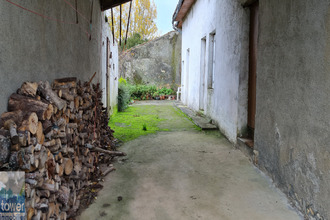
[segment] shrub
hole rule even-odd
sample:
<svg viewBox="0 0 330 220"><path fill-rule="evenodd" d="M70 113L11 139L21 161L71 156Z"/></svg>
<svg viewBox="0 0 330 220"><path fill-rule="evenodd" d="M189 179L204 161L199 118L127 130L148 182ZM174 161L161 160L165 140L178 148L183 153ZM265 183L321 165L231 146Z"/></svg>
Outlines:
<svg viewBox="0 0 330 220"><path fill-rule="evenodd" d="M162 95L172 95L176 93L171 89L165 88L161 88L163 89L158 90L159 94Z"/></svg>
<svg viewBox="0 0 330 220"><path fill-rule="evenodd" d="M142 100L150 99L154 96L153 95L157 90L156 86L142 85L129 85L130 89L131 97L134 99L139 100L143 99Z"/></svg>
<svg viewBox="0 0 330 220"><path fill-rule="evenodd" d="M126 80L122 78L120 78L118 88L118 111L123 111L127 108L130 101L131 94L130 93L129 88L126 83Z"/></svg>
<svg viewBox="0 0 330 220"><path fill-rule="evenodd" d="M127 42L126 46L125 47L124 43L119 47L121 48L119 49L124 50L124 45L126 50L131 48L137 45L141 44L145 42L147 42L147 40L142 38L142 36L138 33L134 33L133 36L127 38Z"/></svg>
<svg viewBox="0 0 330 220"><path fill-rule="evenodd" d="M126 79L125 79L122 77L120 77L119 82L119 84L123 84L127 85L127 83Z"/></svg>

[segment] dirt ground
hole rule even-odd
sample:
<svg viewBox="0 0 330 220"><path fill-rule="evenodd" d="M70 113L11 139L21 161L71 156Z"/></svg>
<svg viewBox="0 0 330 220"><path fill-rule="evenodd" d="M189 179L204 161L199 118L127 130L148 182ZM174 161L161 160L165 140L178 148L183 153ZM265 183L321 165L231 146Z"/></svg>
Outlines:
<svg viewBox="0 0 330 220"><path fill-rule="evenodd" d="M83 220L97 219L130 220L183 220L200 219L211 220L215 219L224 220L294 220L303 219L289 204L285 196L271 184L271 180L253 166L245 156L217 131L210 132L198 131L190 120L178 113L172 102L141 102L137 105L156 105L160 117L169 119L160 123L160 127L168 130L140 137L123 145L120 150L126 152L128 156L120 159L115 165L117 170L107 176L104 182L104 189L100 192L96 202L83 212L79 219Z"/></svg>

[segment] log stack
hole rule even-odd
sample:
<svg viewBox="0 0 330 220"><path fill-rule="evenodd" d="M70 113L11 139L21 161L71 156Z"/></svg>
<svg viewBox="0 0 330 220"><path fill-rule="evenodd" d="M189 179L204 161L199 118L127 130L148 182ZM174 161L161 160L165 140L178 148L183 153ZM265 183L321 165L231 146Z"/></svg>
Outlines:
<svg viewBox="0 0 330 220"><path fill-rule="evenodd" d="M89 204L94 198L96 193L102 186L98 183L100 178L115 169L111 163L112 159L117 156L125 156L122 152L116 151L114 141L113 132L108 126L108 115L101 101L102 93L99 84L93 85L77 82L77 78L65 78L55 80L51 86L48 81L36 83L25 82L18 91L10 96L8 103L8 111L2 114L0 120L0 162L1 170L22 170L26 172L26 207L27 219L75 219L82 204Z"/></svg>

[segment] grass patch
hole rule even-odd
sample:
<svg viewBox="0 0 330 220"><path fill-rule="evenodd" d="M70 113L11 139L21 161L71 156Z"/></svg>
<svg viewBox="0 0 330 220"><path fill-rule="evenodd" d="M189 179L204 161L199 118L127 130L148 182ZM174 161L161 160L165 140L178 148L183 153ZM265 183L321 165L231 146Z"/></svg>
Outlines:
<svg viewBox="0 0 330 220"><path fill-rule="evenodd" d="M110 118L109 125L114 131L114 137L124 142L126 142L137 138L140 136L167 130L168 129L160 129L157 124L162 121L166 120L159 117L156 109L152 106L132 106L123 111L124 112L119 112Z"/></svg>

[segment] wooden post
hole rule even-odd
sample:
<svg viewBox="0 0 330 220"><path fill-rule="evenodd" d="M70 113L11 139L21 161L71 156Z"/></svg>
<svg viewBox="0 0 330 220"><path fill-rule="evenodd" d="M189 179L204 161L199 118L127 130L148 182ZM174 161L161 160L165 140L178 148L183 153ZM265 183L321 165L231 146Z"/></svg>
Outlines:
<svg viewBox="0 0 330 220"><path fill-rule="evenodd" d="M114 21L113 14L113 10L111 7L111 14L112 26L112 30L113 44L115 43L114 29Z"/></svg>
<svg viewBox="0 0 330 220"><path fill-rule="evenodd" d="M122 24L122 5L120 5L120 22L119 27L120 25L119 38L119 46L121 46L121 34L122 26L121 28Z"/></svg>
<svg viewBox="0 0 330 220"><path fill-rule="evenodd" d="M125 41L125 45L126 47L128 34L129 29L130 17L131 13L132 1L130 1L129 15L128 16L127 27Z"/></svg>
<svg viewBox="0 0 330 220"><path fill-rule="evenodd" d="M77 0L75 0L75 4L76 14L76 23L77 25L79 21L78 20L78 9Z"/></svg>

